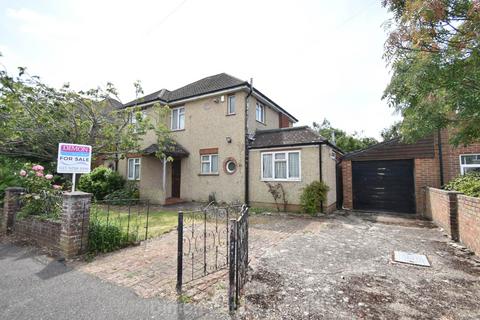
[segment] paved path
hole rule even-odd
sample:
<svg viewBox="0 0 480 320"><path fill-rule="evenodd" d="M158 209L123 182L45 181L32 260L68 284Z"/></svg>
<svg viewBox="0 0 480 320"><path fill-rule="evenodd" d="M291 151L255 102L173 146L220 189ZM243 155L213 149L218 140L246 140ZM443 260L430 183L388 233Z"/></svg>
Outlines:
<svg viewBox="0 0 480 320"><path fill-rule="evenodd" d="M221 319L225 317L195 306L178 304L160 299L145 299L138 297L132 290L108 283L84 273L68 268L64 264L48 258L29 247L21 247L7 243L0 243L0 319L7 319L151 319Z"/></svg>

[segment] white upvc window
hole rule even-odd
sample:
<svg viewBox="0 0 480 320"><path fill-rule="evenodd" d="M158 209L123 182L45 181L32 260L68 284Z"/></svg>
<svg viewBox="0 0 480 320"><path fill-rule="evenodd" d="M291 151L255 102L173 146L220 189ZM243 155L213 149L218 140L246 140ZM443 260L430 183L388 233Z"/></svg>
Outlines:
<svg viewBox="0 0 480 320"><path fill-rule="evenodd" d="M235 99L235 95L229 95L227 98L227 115L234 115L236 112Z"/></svg>
<svg viewBox="0 0 480 320"><path fill-rule="evenodd" d="M265 123L265 106L262 104L258 102L256 104L256 119L258 122Z"/></svg>
<svg viewBox="0 0 480 320"><path fill-rule="evenodd" d="M461 174L463 175L469 172L475 171L476 172L480 172L480 154L467 154L463 155L460 155L460 162Z"/></svg>
<svg viewBox="0 0 480 320"><path fill-rule="evenodd" d="M136 133L138 129L138 122L137 115L137 111L132 111L129 116L129 123L134 126L134 127L133 131ZM146 112L147 111L143 110L141 112L140 110L142 120L145 120L147 116Z"/></svg>
<svg viewBox="0 0 480 320"><path fill-rule="evenodd" d="M185 108L183 107L179 107L177 108L173 108L171 111L171 129L172 131L181 130L185 129Z"/></svg>
<svg viewBox="0 0 480 320"><path fill-rule="evenodd" d="M129 158L128 161L127 172L127 176L128 180L140 180L141 160L140 158Z"/></svg>
<svg viewBox="0 0 480 320"><path fill-rule="evenodd" d="M300 151L283 151L281 152L263 152L261 155L261 176L264 181L301 181L301 155Z"/></svg>
<svg viewBox="0 0 480 320"><path fill-rule="evenodd" d="M218 154L210 154L206 155L201 155L201 173L204 174L218 174Z"/></svg>

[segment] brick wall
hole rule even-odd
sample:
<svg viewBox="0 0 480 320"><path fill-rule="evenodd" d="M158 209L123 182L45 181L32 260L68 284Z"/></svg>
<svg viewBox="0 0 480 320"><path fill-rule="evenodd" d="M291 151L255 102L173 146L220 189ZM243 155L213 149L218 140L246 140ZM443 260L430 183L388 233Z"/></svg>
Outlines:
<svg viewBox="0 0 480 320"><path fill-rule="evenodd" d="M459 236L458 225L458 215L457 198L458 192L447 191L434 188L426 188L426 206L425 215L436 223L435 224L443 228L448 235L454 240L458 240Z"/></svg>
<svg viewBox="0 0 480 320"><path fill-rule="evenodd" d="M440 187L439 176L438 164L437 159L424 158L424 159L418 158L414 160L414 172L415 186L416 206L416 210L417 214L423 214L425 211L425 193L426 187Z"/></svg>
<svg viewBox="0 0 480 320"><path fill-rule="evenodd" d="M444 173L444 183L447 183L453 179L461 174L460 167L460 155L465 154L480 153L480 143L477 143L466 146L460 146L456 147L450 144L449 142L451 135L447 130L442 130L441 136L442 144L443 165ZM435 137L436 149L436 154L438 154L438 139L439 138Z"/></svg>
<svg viewBox="0 0 480 320"><path fill-rule="evenodd" d="M12 234L30 241L39 246L49 248L53 254L69 258L86 252L88 248L88 234L91 194L80 192L71 192L63 194L63 204L60 221L43 221L35 217L31 217L21 220L16 219L16 215L19 211L20 207L18 199L23 190L20 188L7 188L4 203L3 215L0 217L2 221L2 234Z"/></svg>
<svg viewBox="0 0 480 320"><path fill-rule="evenodd" d="M480 198L469 197L464 195L459 194L457 198L458 198L458 217L459 235L460 241L472 250L478 255L480 255Z"/></svg>
<svg viewBox="0 0 480 320"><path fill-rule="evenodd" d="M352 180L352 162L349 160L345 160L341 162L342 171L343 193L343 207L346 209L353 209L353 203Z"/></svg>
<svg viewBox="0 0 480 320"><path fill-rule="evenodd" d="M14 227L14 234L18 237L32 241L37 245L41 247L45 247L50 249L54 255L60 255L60 235L61 223L57 221L41 220L36 217L30 217L22 220L16 220Z"/></svg>

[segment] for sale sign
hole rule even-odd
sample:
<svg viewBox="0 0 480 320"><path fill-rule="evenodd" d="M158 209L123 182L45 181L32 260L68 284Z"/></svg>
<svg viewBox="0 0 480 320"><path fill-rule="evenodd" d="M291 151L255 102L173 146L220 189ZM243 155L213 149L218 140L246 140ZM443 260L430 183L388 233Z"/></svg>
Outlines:
<svg viewBox="0 0 480 320"><path fill-rule="evenodd" d="M92 147L88 145L80 145L76 144L60 143L58 151L57 168L57 173L89 173L91 170L91 159Z"/></svg>

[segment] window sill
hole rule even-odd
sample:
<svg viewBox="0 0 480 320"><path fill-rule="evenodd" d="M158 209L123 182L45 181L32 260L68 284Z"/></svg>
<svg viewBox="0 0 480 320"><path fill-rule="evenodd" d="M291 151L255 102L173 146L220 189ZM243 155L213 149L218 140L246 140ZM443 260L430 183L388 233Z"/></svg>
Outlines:
<svg viewBox="0 0 480 320"><path fill-rule="evenodd" d="M236 114L237 113L232 113L228 114L227 112L226 116L235 116Z"/></svg>
<svg viewBox="0 0 480 320"><path fill-rule="evenodd" d="M301 179L263 179L262 177L261 181L266 182L300 182L303 180Z"/></svg>
<svg viewBox="0 0 480 320"><path fill-rule="evenodd" d="M256 122L261 124L265 126L266 126L266 123L262 122L258 120L256 120Z"/></svg>
<svg viewBox="0 0 480 320"><path fill-rule="evenodd" d="M219 176L219 173L199 173L198 176Z"/></svg>
<svg viewBox="0 0 480 320"><path fill-rule="evenodd" d="M185 131L185 129L174 129L176 130L172 129L171 128L171 132L176 132Z"/></svg>

